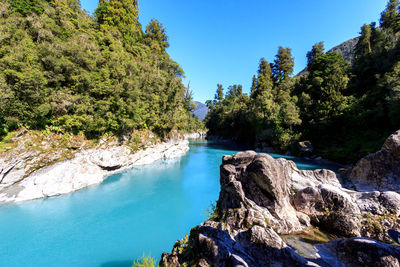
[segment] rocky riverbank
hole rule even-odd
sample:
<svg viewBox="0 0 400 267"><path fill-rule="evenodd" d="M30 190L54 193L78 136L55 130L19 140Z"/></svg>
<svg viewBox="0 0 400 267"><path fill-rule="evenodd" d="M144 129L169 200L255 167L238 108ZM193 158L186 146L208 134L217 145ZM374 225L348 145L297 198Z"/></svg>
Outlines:
<svg viewBox="0 0 400 267"><path fill-rule="evenodd" d="M205 133L207 132L201 131L198 132L185 134L184 137L186 139L199 139L206 138L207 134Z"/></svg>
<svg viewBox="0 0 400 267"><path fill-rule="evenodd" d="M358 187L354 186L361 181L370 185L376 180L388 182L390 185L397 184L399 175L396 168L384 171L381 157L382 152L368 158L370 169L365 172L369 178L359 178L363 174L356 170L365 160L340 175L328 170L300 171L293 162L283 159L274 159L266 154L258 154L252 151L247 151L223 158L220 177L221 189L216 208L210 219L191 230L188 240L177 241L171 254L163 253L160 266L400 266L400 247L387 244L391 240L387 234L388 229L400 230L400 193L392 186ZM300 255L295 245L286 243L287 236L308 231L315 227L344 238L313 246L312 252L307 255ZM383 148L389 155L385 154L385 159L391 159L385 166L390 169L392 164L399 166L400 162L396 157L400 147L400 131L388 138ZM390 174L390 177L376 177Z"/></svg>
<svg viewBox="0 0 400 267"><path fill-rule="evenodd" d="M21 138L31 133L22 132L15 137L16 146L1 154L0 161L0 203L23 201L69 193L92 185L99 184L110 175L136 166L150 164L161 159L170 159L184 155L189 149L188 138L196 138L202 135L197 133L159 143L150 140L149 136L146 137L147 143L140 141L142 148L137 147L126 141L110 140L101 140L98 144L90 146L81 141L73 150L67 144L67 148L61 148L51 149L51 141L46 139L37 145L31 145L27 146L27 142L31 143L32 138Z"/></svg>

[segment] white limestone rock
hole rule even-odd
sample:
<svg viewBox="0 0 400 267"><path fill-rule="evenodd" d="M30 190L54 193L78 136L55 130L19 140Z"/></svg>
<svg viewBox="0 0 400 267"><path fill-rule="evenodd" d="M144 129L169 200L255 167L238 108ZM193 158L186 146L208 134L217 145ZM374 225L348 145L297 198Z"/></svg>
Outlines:
<svg viewBox="0 0 400 267"><path fill-rule="evenodd" d="M69 193L92 185L99 184L110 175L130 168L136 166L151 164L158 160L175 158L184 155L189 149L189 141L179 139L155 145L132 154L130 148L124 145L116 146L109 148L101 148L79 151L72 159L63 161L40 169L30 174L28 172L24 160L17 160L7 163L2 159L0 163L0 203L25 201L39 198L48 197Z"/></svg>

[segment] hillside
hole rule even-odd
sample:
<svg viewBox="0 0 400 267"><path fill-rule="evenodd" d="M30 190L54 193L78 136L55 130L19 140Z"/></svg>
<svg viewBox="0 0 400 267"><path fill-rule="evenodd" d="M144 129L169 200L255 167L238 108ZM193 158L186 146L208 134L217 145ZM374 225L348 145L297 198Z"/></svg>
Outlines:
<svg viewBox="0 0 400 267"><path fill-rule="evenodd" d="M199 120L204 120L204 119L208 113L208 107L204 104L200 102L196 101L192 102L195 104L196 104L196 109L191 112L199 118Z"/></svg>
<svg viewBox="0 0 400 267"><path fill-rule="evenodd" d="M167 136L172 129L191 131L200 123L191 113L191 94L182 83L183 71L177 62L171 59L165 49L169 46L167 32L161 23L153 19L143 30L138 20L138 1L118 0L101 1L93 16L82 10L78 0L59 0L55 1L39 0L30 1L22 0L2 0L0 4L0 112L0 138L10 132L22 127L65 134L83 134L88 138L97 138L104 135L124 135L136 130L150 130L161 136Z"/></svg>
<svg viewBox="0 0 400 267"><path fill-rule="evenodd" d="M355 38L350 39L334 47L327 52L335 52L341 54L346 62L350 64L352 63L354 58L355 52L355 48L357 43L359 39L359 37L355 37Z"/></svg>
<svg viewBox="0 0 400 267"><path fill-rule="evenodd" d="M359 37L355 37L355 38L350 39L330 49L328 52L334 52L342 55L346 63L352 64L354 58L355 50L356 45L359 39ZM304 75L308 73L306 69L306 68L300 72L295 76L299 76Z"/></svg>

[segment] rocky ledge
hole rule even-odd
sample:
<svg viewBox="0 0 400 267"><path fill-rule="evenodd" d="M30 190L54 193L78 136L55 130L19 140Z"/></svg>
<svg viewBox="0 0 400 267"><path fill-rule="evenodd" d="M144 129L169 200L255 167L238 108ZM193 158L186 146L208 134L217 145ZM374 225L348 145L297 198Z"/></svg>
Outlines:
<svg viewBox="0 0 400 267"><path fill-rule="evenodd" d="M252 151L247 151L231 156L224 156L220 176L221 189L215 210L210 219L191 230L188 240L177 241L171 254L163 253L160 266L400 266L400 247L384 243L390 240L387 234L388 229L400 230L400 196L398 191L370 190L361 191L353 186L347 179L345 184L339 175L329 170L300 171L293 162L283 159L274 159L266 154L258 154ZM300 255L300 249L286 242L285 236L306 231L315 227L342 238L313 246L312 253ZM391 151L395 150L396 143L387 140L385 147ZM346 173L357 173L355 168Z"/></svg>
<svg viewBox="0 0 400 267"><path fill-rule="evenodd" d="M13 151L0 158L0 203L23 201L69 193L89 186L101 183L107 176L127 169L136 166L150 164L161 159L170 159L184 155L189 149L188 141L185 139L175 139L169 141L157 144L148 144L146 148L135 152L131 146L117 142L110 142L101 144L95 148L87 149L80 149L76 152L68 159L58 160L60 156L56 149L56 152L41 151L37 149L21 150L23 149ZM43 166L37 162L44 161L44 166Z"/></svg>

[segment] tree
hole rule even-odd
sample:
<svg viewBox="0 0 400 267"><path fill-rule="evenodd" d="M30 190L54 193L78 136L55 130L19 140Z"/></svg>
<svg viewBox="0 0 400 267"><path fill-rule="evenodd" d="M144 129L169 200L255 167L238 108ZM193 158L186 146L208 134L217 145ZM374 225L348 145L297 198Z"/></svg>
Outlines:
<svg viewBox="0 0 400 267"><path fill-rule="evenodd" d="M312 110L311 118L316 122L329 119L335 116L340 115L345 108L347 104L346 98L344 94L348 84L349 78L347 74L348 66L341 55L333 52L330 52L319 57L309 66L308 87L307 92L310 96L313 102L311 110Z"/></svg>
<svg viewBox="0 0 400 267"><path fill-rule="evenodd" d="M232 85L234 86L229 86L228 88L228 92L226 96L226 98L233 98L233 97L237 98L241 97L243 93L243 92L242 88L243 89L242 85Z"/></svg>
<svg viewBox="0 0 400 267"><path fill-rule="evenodd" d="M164 52L166 48L169 48L168 37L165 29L160 22L154 19L153 18L147 26L146 24L146 32L145 30L146 35L145 39L146 41L146 45L160 52Z"/></svg>
<svg viewBox="0 0 400 267"><path fill-rule="evenodd" d="M390 122L393 126L393 128L398 127L400 120L400 62L397 62L394 67L392 72L386 73L381 82L382 86L384 86L385 90L385 104L388 108L388 120L384 120L388 123Z"/></svg>
<svg viewBox="0 0 400 267"><path fill-rule="evenodd" d="M107 31L115 29L121 32L125 44L134 44L142 38L142 33L141 26L138 20L139 11L138 8L138 0L100 0L98 8L95 11L95 16L98 24L103 31Z"/></svg>
<svg viewBox="0 0 400 267"><path fill-rule="evenodd" d="M358 95L361 96L373 88L376 84L379 76L377 74L381 75L391 69L396 57L392 52L396 53L396 48L397 42L393 33L386 32L381 29L376 27L375 23L362 25L360 36L355 48L355 54L352 72L354 73L351 86L353 91Z"/></svg>
<svg viewBox="0 0 400 267"><path fill-rule="evenodd" d="M184 104L183 106L186 110L191 112L194 108L195 110L195 105L192 103L193 99L193 93L190 89L190 85L189 85L185 88L184 99Z"/></svg>
<svg viewBox="0 0 400 267"><path fill-rule="evenodd" d="M252 79L252 83L250 91L250 95L253 99L255 93L257 89L257 79L255 75L253 75Z"/></svg>
<svg viewBox="0 0 400 267"><path fill-rule="evenodd" d="M261 58L259 65L258 71L258 75L256 81L256 86L251 95L252 98L254 98L259 94L264 91L268 91L272 89L273 85L272 75L272 71L269 63L263 58Z"/></svg>
<svg viewBox="0 0 400 267"><path fill-rule="evenodd" d="M288 78L293 73L294 63L294 59L291 54L291 49L289 48L285 48L280 46L273 65L272 66L272 71L274 79L278 83Z"/></svg>
<svg viewBox="0 0 400 267"><path fill-rule="evenodd" d="M219 103L221 103L223 101L224 97L223 90L223 86L221 84L217 84L217 88L215 96L215 100Z"/></svg>
<svg viewBox="0 0 400 267"><path fill-rule="evenodd" d="M399 7L400 3L399 0L390 0L386 8L381 14L380 23L380 27L381 25L382 29L396 33L400 30L400 22Z"/></svg>
<svg viewBox="0 0 400 267"><path fill-rule="evenodd" d="M42 0L8 0L13 10L14 11L18 12L25 16L29 15L31 13L41 14L44 11L43 2Z"/></svg>
<svg viewBox="0 0 400 267"><path fill-rule="evenodd" d="M126 134L134 130L150 130L161 136L166 136L173 129L190 131L201 125L189 112L193 108L191 91L182 84L183 71L178 64L171 59L165 50L168 45L166 33L161 24L154 20L147 27L147 36L152 44L161 49L150 49L143 40L140 25L137 20L137 1L129 0L101 0L94 18L81 9L78 0L12 0L0 2L0 35L4 37L2 40L0 62L0 136L21 126L39 130L48 130L59 133L85 134L87 138L97 138L105 134ZM15 11L13 7L31 9L42 7L44 11L38 16L19 10L26 13L25 17ZM137 48L141 49L139 55Z"/></svg>
<svg viewBox="0 0 400 267"><path fill-rule="evenodd" d="M315 148L322 156L348 163L379 149L386 137L398 129L400 122L400 22L400 0L390 0L382 15L379 28L375 23L365 24L361 27L360 37L356 45L354 61L351 66L343 60L342 55L335 53L324 53L323 42L316 43L307 54L307 75L290 78L293 71L293 60L290 49L280 47L272 65L264 59L260 60L257 77L253 75L250 98L236 96L236 89L231 87L227 96L218 107L213 109L207 119L207 125L211 126L213 134L237 140L236 135L245 124L246 138L241 140L251 141L255 144L266 143L285 152L295 141L308 139L313 143Z"/></svg>
<svg viewBox="0 0 400 267"><path fill-rule="evenodd" d="M372 46L371 42L372 32L372 25L370 24L364 24L361 28L360 36L355 48L355 55L356 59L363 57L372 53Z"/></svg>
<svg viewBox="0 0 400 267"><path fill-rule="evenodd" d="M312 50L307 53L307 66L311 65L317 58L324 54L324 43L322 42L320 42L313 45Z"/></svg>

